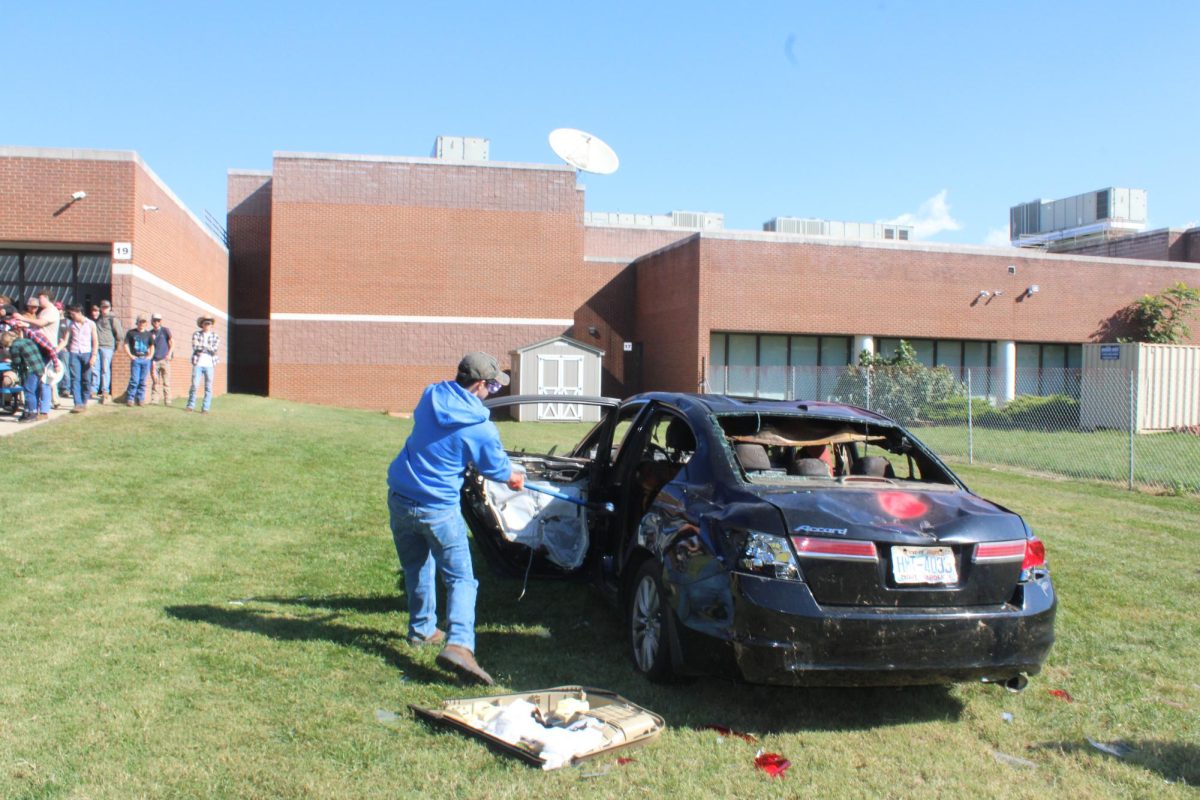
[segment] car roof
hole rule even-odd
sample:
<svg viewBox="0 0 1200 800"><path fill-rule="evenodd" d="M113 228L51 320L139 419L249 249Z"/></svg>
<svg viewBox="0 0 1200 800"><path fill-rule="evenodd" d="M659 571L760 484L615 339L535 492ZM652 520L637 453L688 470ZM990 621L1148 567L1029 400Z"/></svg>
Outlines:
<svg viewBox="0 0 1200 800"><path fill-rule="evenodd" d="M682 410L702 410L712 413L762 413L786 415L802 415L861 422L895 424L891 419L876 413L851 405L810 400L789 401L739 397L726 395L659 392L651 392L631 396L624 402L656 401L676 406Z"/></svg>

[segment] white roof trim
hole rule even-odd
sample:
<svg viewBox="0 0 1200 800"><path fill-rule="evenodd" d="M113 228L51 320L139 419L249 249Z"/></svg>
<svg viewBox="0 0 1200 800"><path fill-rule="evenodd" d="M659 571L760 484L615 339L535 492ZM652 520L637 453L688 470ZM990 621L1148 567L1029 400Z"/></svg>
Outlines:
<svg viewBox="0 0 1200 800"><path fill-rule="evenodd" d="M575 168L565 165L541 164L518 162L450 160L430 157L419 157L372 155L316 153L286 152L276 151L273 155L275 159L286 160L363 161L370 162L432 165L454 167L477 167L565 172L574 173Z"/></svg>
<svg viewBox="0 0 1200 800"><path fill-rule="evenodd" d="M332 314L273 312L269 318L273 321L340 322L369 323L405 323L428 324L561 326L566 327L573 325L573 319L483 317L419 316Z"/></svg>
<svg viewBox="0 0 1200 800"><path fill-rule="evenodd" d="M135 264L115 261L112 265L112 274L129 276L149 284L169 293L214 316L228 322L228 314L222 310L181 289Z"/></svg>

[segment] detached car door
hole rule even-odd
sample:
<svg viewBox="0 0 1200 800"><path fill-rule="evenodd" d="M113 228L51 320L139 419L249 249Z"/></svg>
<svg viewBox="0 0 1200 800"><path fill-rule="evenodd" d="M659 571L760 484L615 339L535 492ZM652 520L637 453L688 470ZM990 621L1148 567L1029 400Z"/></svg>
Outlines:
<svg viewBox="0 0 1200 800"><path fill-rule="evenodd" d="M571 404L600 407L602 416L580 445L541 453L522 450L507 450L511 462L526 472L526 489L514 492L506 484L489 480L469 469L463 488L462 511L480 549L492 565L504 574L546 577L567 577L582 573L593 555L593 528L600 526L599 502L590 498L609 459L596 457L598 453L607 455L618 399L601 397L572 397ZM519 395L488 400L484 405L493 410L528 404L546 404L545 396ZM555 426L554 421L525 424Z"/></svg>

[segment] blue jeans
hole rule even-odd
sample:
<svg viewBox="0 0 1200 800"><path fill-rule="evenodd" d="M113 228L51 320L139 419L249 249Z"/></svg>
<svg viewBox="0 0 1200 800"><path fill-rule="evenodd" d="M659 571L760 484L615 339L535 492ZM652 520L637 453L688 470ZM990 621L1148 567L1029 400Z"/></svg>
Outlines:
<svg viewBox="0 0 1200 800"><path fill-rule="evenodd" d="M91 374L93 370L89 362L91 358L91 353L69 353L70 379L72 395L76 407L85 407L92 394L91 385Z"/></svg>
<svg viewBox="0 0 1200 800"><path fill-rule="evenodd" d="M91 389L92 395L111 394L111 366L114 352L113 348L99 347L97 363L93 367L91 375Z"/></svg>
<svg viewBox="0 0 1200 800"><path fill-rule="evenodd" d="M213 389L213 368L199 365L193 365L192 374L187 405L188 410L194 408L197 391L202 375L204 379L205 387L202 404L202 411L206 412L210 409Z"/></svg>
<svg viewBox="0 0 1200 800"><path fill-rule="evenodd" d="M127 403L144 402L146 398L147 388L151 367L151 358L136 358L131 361L131 371L129 384L127 390Z"/></svg>
<svg viewBox="0 0 1200 800"><path fill-rule="evenodd" d="M447 590L447 642L475 651L475 606L478 583L474 578L466 524L458 507L432 509L417 505L389 490L389 510L394 543L404 574L409 613L409 635L425 638L435 633L437 619L435 574L440 573Z"/></svg>
<svg viewBox="0 0 1200 800"><path fill-rule="evenodd" d="M48 414L51 409L51 388L49 384L43 383L39 375L35 372L29 372L23 384L25 400L25 415Z"/></svg>

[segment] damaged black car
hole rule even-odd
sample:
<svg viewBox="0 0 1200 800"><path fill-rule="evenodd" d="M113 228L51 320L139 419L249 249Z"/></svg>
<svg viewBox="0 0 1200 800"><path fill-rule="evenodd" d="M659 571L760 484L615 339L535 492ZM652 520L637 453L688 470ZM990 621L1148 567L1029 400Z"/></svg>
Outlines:
<svg viewBox="0 0 1200 800"><path fill-rule="evenodd" d="M1056 601L1043 546L1018 514L974 494L944 463L908 431L886 417L854 407L829 403L744 400L712 395L649 393L627 399L571 398L571 402L600 410L599 421L574 449L560 454L509 453L526 471L530 491L517 492L472 474L464 487L464 513L479 546L489 559L518 575L591 579L623 614L627 645L636 669L657 682L685 675L716 674L776 685L892 685L984 680L1018 687L1040 669L1054 641ZM493 409L546 399L517 396L488 401Z"/></svg>

